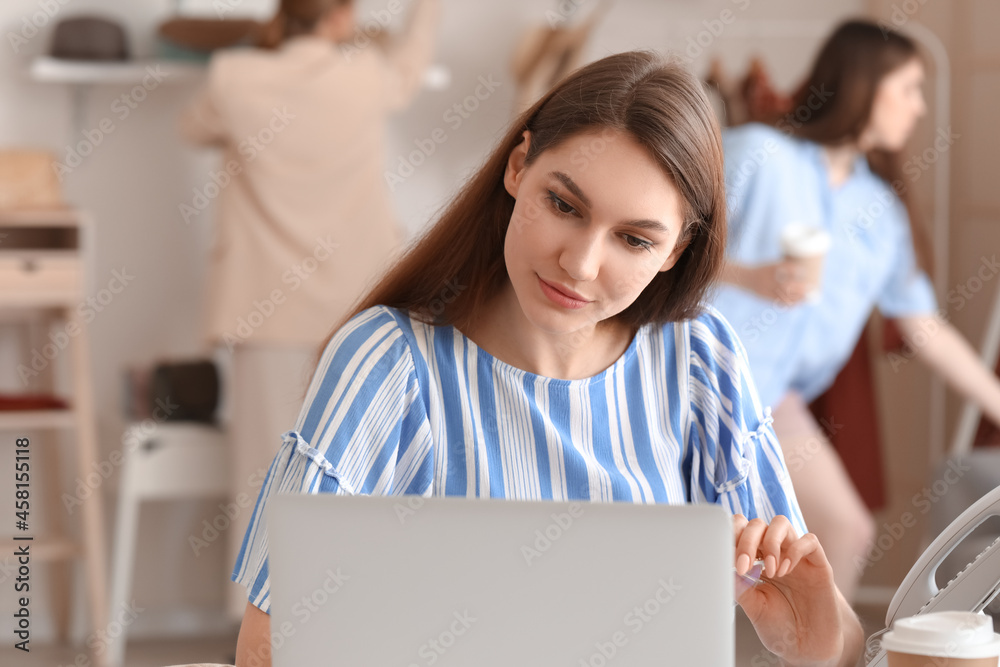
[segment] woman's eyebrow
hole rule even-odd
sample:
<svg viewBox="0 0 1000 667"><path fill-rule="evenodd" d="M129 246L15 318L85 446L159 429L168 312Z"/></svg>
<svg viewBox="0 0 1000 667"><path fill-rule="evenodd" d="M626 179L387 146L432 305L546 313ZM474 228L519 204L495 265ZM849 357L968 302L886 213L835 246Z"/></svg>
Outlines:
<svg viewBox="0 0 1000 667"><path fill-rule="evenodd" d="M556 178L574 195L587 207L591 207L591 201L582 191L572 178L563 172L558 171L554 171L549 174ZM649 219L630 220L624 223L642 229L657 231L668 235L670 231L668 227L659 221Z"/></svg>
<svg viewBox="0 0 1000 667"><path fill-rule="evenodd" d="M568 175L563 172L558 171L550 172L550 176L553 176L563 183L563 185L583 203L586 207L591 207L591 202L587 196L582 191L576 183Z"/></svg>
<svg viewBox="0 0 1000 667"><path fill-rule="evenodd" d="M647 219L641 219L628 221L625 224L633 226L642 229L657 231L665 234L669 234L669 228L659 221Z"/></svg>

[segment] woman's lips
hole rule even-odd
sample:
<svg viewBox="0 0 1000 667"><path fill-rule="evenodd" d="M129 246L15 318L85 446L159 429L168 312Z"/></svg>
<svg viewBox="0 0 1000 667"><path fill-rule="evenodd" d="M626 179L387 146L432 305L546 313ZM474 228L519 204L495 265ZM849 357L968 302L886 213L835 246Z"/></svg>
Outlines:
<svg viewBox="0 0 1000 667"><path fill-rule="evenodd" d="M571 308L582 308L590 302L572 293L563 292L563 288L550 284L539 277L539 283L544 293L554 302L564 307Z"/></svg>

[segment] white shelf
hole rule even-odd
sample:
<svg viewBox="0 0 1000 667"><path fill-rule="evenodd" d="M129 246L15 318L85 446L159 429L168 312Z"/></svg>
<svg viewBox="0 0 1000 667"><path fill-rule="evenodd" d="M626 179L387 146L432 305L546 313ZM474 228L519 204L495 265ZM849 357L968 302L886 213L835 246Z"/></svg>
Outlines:
<svg viewBox="0 0 1000 667"><path fill-rule="evenodd" d="M35 537L31 540L14 540L10 538L0 540L0 556L9 557L15 554L20 547L30 546L31 558L40 561L51 561L64 560L77 557L81 552L80 545L75 541L67 538L51 537Z"/></svg>
<svg viewBox="0 0 1000 667"><path fill-rule="evenodd" d="M78 306L84 297L78 290L56 289L49 289L45 290L32 290L20 293L0 294L0 308L11 308L26 309L39 307L44 308L64 308Z"/></svg>
<svg viewBox="0 0 1000 667"><path fill-rule="evenodd" d="M164 60L138 60L123 62L98 62L65 60L44 56L33 59L28 73L34 81L45 83L80 84L140 84L153 72L163 77L161 83L179 82L196 78L202 75L206 68L202 65Z"/></svg>
<svg viewBox="0 0 1000 667"><path fill-rule="evenodd" d="M72 409L45 409L41 410L0 411L0 432L28 429L70 429L76 425L75 414Z"/></svg>
<svg viewBox="0 0 1000 667"><path fill-rule="evenodd" d="M37 82L71 84L139 84L149 75L151 67L158 74L163 74L163 83L187 81L202 76L207 68L203 65L166 60L140 60L124 62L96 62L63 60L41 55L32 61L29 71L30 78ZM444 65L436 64L428 67L424 74L424 86L430 90L446 90L451 84L451 69Z"/></svg>

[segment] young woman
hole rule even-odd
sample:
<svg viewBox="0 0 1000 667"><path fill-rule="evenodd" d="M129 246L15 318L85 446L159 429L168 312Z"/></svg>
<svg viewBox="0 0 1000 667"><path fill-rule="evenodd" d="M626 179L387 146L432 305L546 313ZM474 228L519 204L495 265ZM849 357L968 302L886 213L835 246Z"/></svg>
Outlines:
<svg viewBox="0 0 1000 667"><path fill-rule="evenodd" d="M921 90L923 66L914 44L904 36L872 23L853 21L839 27L823 47L787 118L775 128L753 124L724 132L727 189L730 200L730 239L724 276L731 285L719 289L714 303L736 330L747 349L750 365L764 405L774 405L774 424L806 521L824 546L840 589L850 601L863 571L875 524L807 404L828 388L850 356L874 307L896 321L915 353L963 393L977 401L993 420L1000 422L1000 386L957 331L938 316L934 293L924 269L928 255L911 223L913 210L908 204L914 180L902 170L900 152L925 108ZM800 263L782 259L781 229L793 222L824 228L832 237L819 285L810 284ZM811 290L819 290L818 300L803 299ZM842 422L851 415L835 415Z"/></svg>
<svg viewBox="0 0 1000 667"><path fill-rule="evenodd" d="M274 453L270 434L282 433L296 416L316 348L336 322L403 248L403 238L384 177L384 138L389 114L405 107L417 92L432 51L439 0L420 0L414 4L408 25L398 39L378 48L357 24L352 0L283 0L263 36L263 48L225 50L212 57L206 85L182 118L181 131L193 142L221 147L224 152L219 173L200 190L218 196L215 245L211 256L207 332L208 342L225 346L232 354L230 441L233 447L232 496L256 495ZM230 556L235 559L249 518L244 513L236 517L227 537ZM246 600L238 586L231 586L228 609L238 623ZM183 215L186 223L207 225L194 200Z"/></svg>
<svg viewBox="0 0 1000 667"><path fill-rule="evenodd" d="M760 406L741 345L728 324L702 300L723 262L726 221L721 139L713 112L699 81L684 69L645 52L609 56L574 73L522 114L436 223L364 299L327 342L296 425L284 437L260 494L233 576L250 594L238 645L239 667L269 652L267 529L260 517L268 498L276 492L435 495L498 498L720 504L733 514L735 566L744 573L758 554L765 560L768 582L739 598L765 645L779 652L788 664L854 664L863 646L860 624L837 589L820 543L805 530L766 410Z"/></svg>

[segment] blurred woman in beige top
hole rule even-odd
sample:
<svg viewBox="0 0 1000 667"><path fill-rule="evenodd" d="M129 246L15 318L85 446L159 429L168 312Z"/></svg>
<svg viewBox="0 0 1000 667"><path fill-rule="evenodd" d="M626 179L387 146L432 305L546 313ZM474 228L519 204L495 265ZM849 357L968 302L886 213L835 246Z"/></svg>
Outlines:
<svg viewBox="0 0 1000 667"><path fill-rule="evenodd" d="M187 224L208 224L204 210L214 199L216 236L210 265L207 336L212 343L223 344L232 352L232 381L228 383L233 467L233 499L240 511L227 530L230 567L235 560L257 493L284 432L293 428L317 347L369 282L385 269L401 248L403 235L395 218L384 174L385 138L388 115L405 107L418 91L431 58L439 0L390 1L357 24L351 0L282 0L277 14L264 31L262 49L236 49L215 53L208 69L207 84L181 118L181 133L190 141L223 149L223 161L180 212ZM228 605L234 620L241 619L246 602L242 587L233 584ZM395 39L372 40L374 26L392 28L408 13L408 24Z"/></svg>

